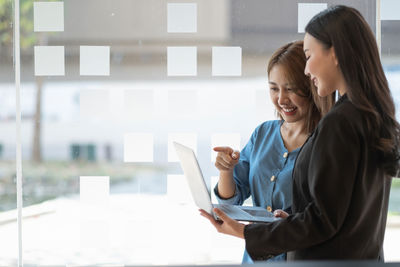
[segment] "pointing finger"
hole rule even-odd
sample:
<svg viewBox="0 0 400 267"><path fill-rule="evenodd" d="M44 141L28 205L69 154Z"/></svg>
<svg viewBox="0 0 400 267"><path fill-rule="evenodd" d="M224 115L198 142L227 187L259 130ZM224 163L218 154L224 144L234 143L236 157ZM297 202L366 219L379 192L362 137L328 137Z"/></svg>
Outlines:
<svg viewBox="0 0 400 267"><path fill-rule="evenodd" d="M225 153L230 154L233 152L233 149L227 146L221 146L217 147L214 147L213 150L217 152L221 152Z"/></svg>

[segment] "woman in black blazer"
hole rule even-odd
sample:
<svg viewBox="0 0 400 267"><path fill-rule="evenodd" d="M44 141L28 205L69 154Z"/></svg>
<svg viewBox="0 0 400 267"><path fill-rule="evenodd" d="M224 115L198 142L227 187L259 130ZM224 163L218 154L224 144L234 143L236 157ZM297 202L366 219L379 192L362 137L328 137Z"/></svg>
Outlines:
<svg viewBox="0 0 400 267"><path fill-rule="evenodd" d="M395 107L381 63L377 46L373 33L361 14L353 8L342 6L335 6L316 15L307 25L304 41L304 49L307 60L305 72L316 86L320 96L326 96L338 92L341 96L333 108L320 122L300 151L293 172L293 214L289 215L282 212L281 220L269 223L244 225L229 218L222 211L214 209L221 221L216 221L204 211L200 213L209 219L219 232L245 238L247 251L254 260L264 260L281 253L288 252L288 259L380 259L383 243L387 215L389 194L392 177L397 175L399 169L400 127L395 118Z"/></svg>

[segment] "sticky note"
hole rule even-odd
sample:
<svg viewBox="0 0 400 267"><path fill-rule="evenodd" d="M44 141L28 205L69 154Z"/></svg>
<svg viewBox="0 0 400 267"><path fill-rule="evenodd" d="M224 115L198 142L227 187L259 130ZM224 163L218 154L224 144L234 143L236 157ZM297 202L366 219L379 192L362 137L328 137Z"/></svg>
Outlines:
<svg viewBox="0 0 400 267"><path fill-rule="evenodd" d="M197 47L167 47L167 72L168 76L197 76Z"/></svg>
<svg viewBox="0 0 400 267"><path fill-rule="evenodd" d="M153 134L145 133L128 133L124 135L124 162L152 162L153 160L154 141Z"/></svg>
<svg viewBox="0 0 400 267"><path fill-rule="evenodd" d="M110 111L109 106L109 94L108 90L92 90L86 89L80 91L80 116L83 118L106 118Z"/></svg>
<svg viewBox="0 0 400 267"><path fill-rule="evenodd" d="M65 75L64 46L34 46L34 56L35 76L61 76Z"/></svg>
<svg viewBox="0 0 400 267"><path fill-rule="evenodd" d="M186 118L195 116L197 111L197 106L198 100L197 91L193 90L168 90L168 114L170 118Z"/></svg>
<svg viewBox="0 0 400 267"><path fill-rule="evenodd" d="M34 32L57 32L64 31L64 2L33 2L34 12Z"/></svg>
<svg viewBox="0 0 400 267"><path fill-rule="evenodd" d="M400 20L400 1L396 0L381 0L381 20Z"/></svg>
<svg viewBox="0 0 400 267"><path fill-rule="evenodd" d="M212 76L241 76L242 72L242 51L241 47L212 47Z"/></svg>
<svg viewBox="0 0 400 267"><path fill-rule="evenodd" d="M136 119L148 119L152 117L154 112L154 90L124 90L124 108L125 114L127 118Z"/></svg>
<svg viewBox="0 0 400 267"><path fill-rule="evenodd" d="M305 32L305 28L308 23L315 15L324 10L328 7L327 3L298 3L298 31L299 33L303 33Z"/></svg>
<svg viewBox="0 0 400 267"><path fill-rule="evenodd" d="M167 29L168 33L193 33L197 32L197 3L167 3Z"/></svg>
<svg viewBox="0 0 400 267"><path fill-rule="evenodd" d="M110 75L110 46L80 46L80 75L93 76L106 76Z"/></svg>

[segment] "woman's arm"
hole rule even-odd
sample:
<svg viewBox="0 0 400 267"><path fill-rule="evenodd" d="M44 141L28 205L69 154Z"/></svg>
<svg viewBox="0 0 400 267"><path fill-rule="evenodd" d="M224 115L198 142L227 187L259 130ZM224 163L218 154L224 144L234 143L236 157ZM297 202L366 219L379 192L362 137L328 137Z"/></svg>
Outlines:
<svg viewBox="0 0 400 267"><path fill-rule="evenodd" d="M234 166L239 162L240 152L236 151L229 147L214 147L214 151L218 152L216 159L215 165L220 172L219 180L218 185L218 192L220 197L224 199L228 199L233 197L235 193L236 185L234 181L233 174Z"/></svg>
<svg viewBox="0 0 400 267"><path fill-rule="evenodd" d="M357 170L360 157L360 136L353 123L341 114L326 117L320 126L315 139L305 144L297 159L293 177L296 179L296 173L301 176L298 181L294 180L294 194L300 194L302 199L310 199L308 203L297 203L297 206L305 206L302 210L276 222L261 224L246 225L244 232L246 243L246 248L252 258L261 260L271 254L276 255L284 252L312 247L332 238L339 230L345 221L352 198L352 194L357 176Z"/></svg>

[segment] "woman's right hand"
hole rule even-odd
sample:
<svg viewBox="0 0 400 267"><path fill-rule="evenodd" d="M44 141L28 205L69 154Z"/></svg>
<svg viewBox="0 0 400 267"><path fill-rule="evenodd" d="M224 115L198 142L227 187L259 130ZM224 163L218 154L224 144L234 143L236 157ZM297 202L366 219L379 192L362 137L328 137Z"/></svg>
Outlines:
<svg viewBox="0 0 400 267"><path fill-rule="evenodd" d="M213 150L217 152L218 152L217 155L215 163L216 168L220 171L227 171L232 172L234 167L238 162L240 157L240 152L231 148L226 146L227 147L214 147Z"/></svg>

